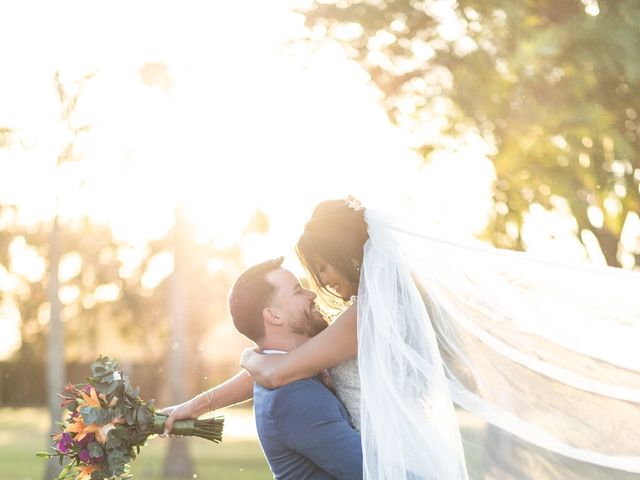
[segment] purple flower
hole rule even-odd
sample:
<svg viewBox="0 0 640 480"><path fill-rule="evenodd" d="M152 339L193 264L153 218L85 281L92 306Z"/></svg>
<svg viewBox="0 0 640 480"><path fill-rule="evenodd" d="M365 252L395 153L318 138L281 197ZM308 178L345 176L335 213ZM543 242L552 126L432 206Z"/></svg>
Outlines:
<svg viewBox="0 0 640 480"><path fill-rule="evenodd" d="M89 433L77 443L82 448L86 447L89 443L95 441L95 434L93 433Z"/></svg>
<svg viewBox="0 0 640 480"><path fill-rule="evenodd" d="M79 451L78 456L81 462L85 463L89 463L91 459L88 449L83 449Z"/></svg>
<svg viewBox="0 0 640 480"><path fill-rule="evenodd" d="M73 444L73 440L71 436L68 432L64 432L61 436L60 440L58 441L57 448L61 453L66 454L68 453L70 449Z"/></svg>

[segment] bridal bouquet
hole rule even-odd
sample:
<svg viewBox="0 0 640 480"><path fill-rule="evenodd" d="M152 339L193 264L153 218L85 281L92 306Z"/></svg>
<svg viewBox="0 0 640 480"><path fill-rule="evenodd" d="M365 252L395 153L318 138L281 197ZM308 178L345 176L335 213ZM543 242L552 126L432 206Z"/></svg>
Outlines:
<svg viewBox="0 0 640 480"><path fill-rule="evenodd" d="M63 399L62 406L68 411L63 422L59 422L62 431L53 437L52 453L40 451L37 455L44 458L58 457L61 465L65 459L69 459L58 479L81 480L107 480L121 478L131 478L128 463L139 454L140 448L150 435L163 433L167 416L155 412L153 401L143 401L139 396L139 387L133 388L127 377L122 375L117 361L101 356L91 366L91 376L85 384L69 384L59 396ZM171 434L201 437L217 443L221 441L223 422L222 416L203 420L183 420L174 422Z"/></svg>

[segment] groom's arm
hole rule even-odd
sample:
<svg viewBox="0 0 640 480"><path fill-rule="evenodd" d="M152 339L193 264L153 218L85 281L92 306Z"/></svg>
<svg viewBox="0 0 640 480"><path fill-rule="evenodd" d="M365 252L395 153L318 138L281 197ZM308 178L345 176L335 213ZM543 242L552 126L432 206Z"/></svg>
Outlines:
<svg viewBox="0 0 640 480"><path fill-rule="evenodd" d="M160 412L170 415L165 423L165 435L170 432L175 421L185 419L197 418L207 412L216 410L249 400L253 397L253 379L246 371L242 371L230 379L219 385L204 392L181 404L164 408Z"/></svg>
<svg viewBox="0 0 640 480"><path fill-rule="evenodd" d="M276 427L281 438L288 447L307 457L322 469L338 479L362 479L362 449L360 435L341 414L339 400L322 385L312 380L307 380L287 385L280 390L277 405L273 413Z"/></svg>

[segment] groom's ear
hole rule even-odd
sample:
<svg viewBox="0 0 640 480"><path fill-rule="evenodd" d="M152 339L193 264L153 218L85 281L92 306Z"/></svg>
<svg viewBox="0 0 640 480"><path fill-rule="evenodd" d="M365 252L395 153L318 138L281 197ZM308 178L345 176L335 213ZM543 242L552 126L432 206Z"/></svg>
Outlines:
<svg viewBox="0 0 640 480"><path fill-rule="evenodd" d="M267 307L263 309L263 318L269 323L273 325L280 326L284 323L279 314L277 310L271 307Z"/></svg>

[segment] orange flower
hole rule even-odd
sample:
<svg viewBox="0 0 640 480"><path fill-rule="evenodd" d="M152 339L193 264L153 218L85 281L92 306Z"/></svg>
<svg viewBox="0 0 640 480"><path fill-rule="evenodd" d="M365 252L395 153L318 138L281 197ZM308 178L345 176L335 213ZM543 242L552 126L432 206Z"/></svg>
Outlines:
<svg viewBox="0 0 640 480"><path fill-rule="evenodd" d="M80 390L80 395L81 395L85 405L93 407L101 408L101 405L97 395L96 389L92 388L90 390L90 395L88 395L84 392Z"/></svg>
<svg viewBox="0 0 640 480"><path fill-rule="evenodd" d="M105 425L101 426L96 433L96 440L100 443L104 444L107 440L109 431L115 429L117 425L122 425L125 421L123 417L118 417L111 422Z"/></svg>
<svg viewBox="0 0 640 480"><path fill-rule="evenodd" d="M109 423L99 428L96 432L96 439L99 443L103 444L106 443L109 431L110 431L116 428L114 424L113 423Z"/></svg>
<svg viewBox="0 0 640 480"><path fill-rule="evenodd" d="M76 433L75 440L78 441L82 440L87 434L92 433L98 432L100 426L93 424L89 425L85 425L81 419L81 417L77 417L76 421L72 423L67 426L66 431L72 433Z"/></svg>
<svg viewBox="0 0 640 480"><path fill-rule="evenodd" d="M76 477L76 480L91 480L91 473L95 471L100 470L100 466L96 465L86 465L77 467L78 468L78 472L80 476Z"/></svg>

